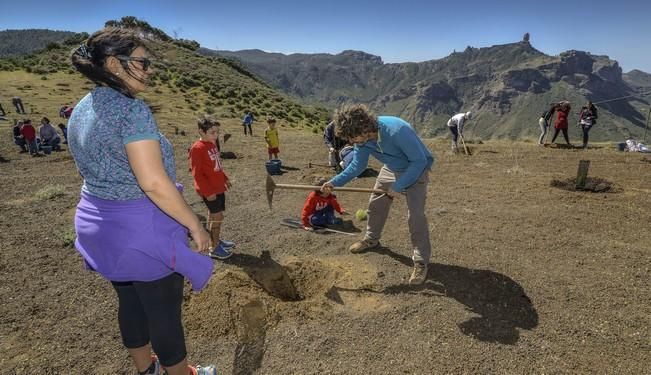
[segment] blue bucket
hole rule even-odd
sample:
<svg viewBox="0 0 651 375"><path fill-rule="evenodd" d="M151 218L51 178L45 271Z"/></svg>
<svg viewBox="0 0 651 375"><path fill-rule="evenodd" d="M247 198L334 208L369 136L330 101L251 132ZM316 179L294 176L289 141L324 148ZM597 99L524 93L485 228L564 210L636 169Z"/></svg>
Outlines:
<svg viewBox="0 0 651 375"><path fill-rule="evenodd" d="M282 163L280 159L272 159L274 160L267 161L265 164L267 171L270 175L278 175L282 174L281 167Z"/></svg>

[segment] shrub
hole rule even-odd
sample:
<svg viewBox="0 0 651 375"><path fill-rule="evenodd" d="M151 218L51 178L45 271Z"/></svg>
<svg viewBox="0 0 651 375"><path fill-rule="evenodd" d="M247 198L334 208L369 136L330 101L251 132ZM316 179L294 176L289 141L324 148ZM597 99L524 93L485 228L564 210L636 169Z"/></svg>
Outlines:
<svg viewBox="0 0 651 375"><path fill-rule="evenodd" d="M65 195L66 190L63 186L59 185L54 185L46 187L40 190L35 193L35 198L40 201L51 200Z"/></svg>

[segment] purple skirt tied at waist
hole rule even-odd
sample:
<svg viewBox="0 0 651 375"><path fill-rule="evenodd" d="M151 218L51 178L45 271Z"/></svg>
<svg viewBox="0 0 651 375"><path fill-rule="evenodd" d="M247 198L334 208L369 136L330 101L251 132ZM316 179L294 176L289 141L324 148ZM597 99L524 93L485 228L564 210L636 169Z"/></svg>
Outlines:
<svg viewBox="0 0 651 375"><path fill-rule="evenodd" d="M120 201L101 199L82 191L75 215L75 226L77 237L75 243L76 248L83 257L87 267L112 281L153 281L165 277L174 272L178 272L190 281L193 290L197 291L204 288L211 276L214 265L211 258L197 253L190 248L188 240L187 229L164 213L148 198Z"/></svg>

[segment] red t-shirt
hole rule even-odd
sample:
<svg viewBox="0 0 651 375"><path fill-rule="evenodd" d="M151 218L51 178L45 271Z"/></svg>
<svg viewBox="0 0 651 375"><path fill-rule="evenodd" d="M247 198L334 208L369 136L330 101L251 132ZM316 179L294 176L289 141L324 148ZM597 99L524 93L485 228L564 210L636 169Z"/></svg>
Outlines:
<svg viewBox="0 0 651 375"><path fill-rule="evenodd" d="M34 140L36 137L36 131L34 127L30 124L24 124L21 128L21 133L23 136L25 140L30 141Z"/></svg>
<svg viewBox="0 0 651 375"><path fill-rule="evenodd" d="M194 179L194 185L195 189L199 195L205 198L214 194L223 194L227 189L226 183L229 179L224 172L218 150L214 143L207 141L199 140L193 144L189 152L190 165L192 174Z"/></svg>
<svg viewBox="0 0 651 375"><path fill-rule="evenodd" d="M332 205L337 212L341 214L343 210L340 206L334 194L330 194L328 197L323 197L315 191L314 191L309 194L302 210L301 219L304 226L310 227L309 217L317 211L321 210L328 206L328 205Z"/></svg>

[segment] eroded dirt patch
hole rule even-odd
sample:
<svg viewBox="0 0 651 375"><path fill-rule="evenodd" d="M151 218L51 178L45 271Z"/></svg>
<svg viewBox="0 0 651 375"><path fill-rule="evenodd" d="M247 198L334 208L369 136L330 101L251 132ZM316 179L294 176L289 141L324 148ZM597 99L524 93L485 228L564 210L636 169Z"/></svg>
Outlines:
<svg viewBox="0 0 651 375"><path fill-rule="evenodd" d="M599 193L618 193L622 190L617 188L612 182L605 179L600 178L588 177L586 180L585 187L582 189L577 189L576 184L576 178L571 178L563 180L559 180L555 179L550 182L550 186L564 190L573 191L583 191Z"/></svg>

